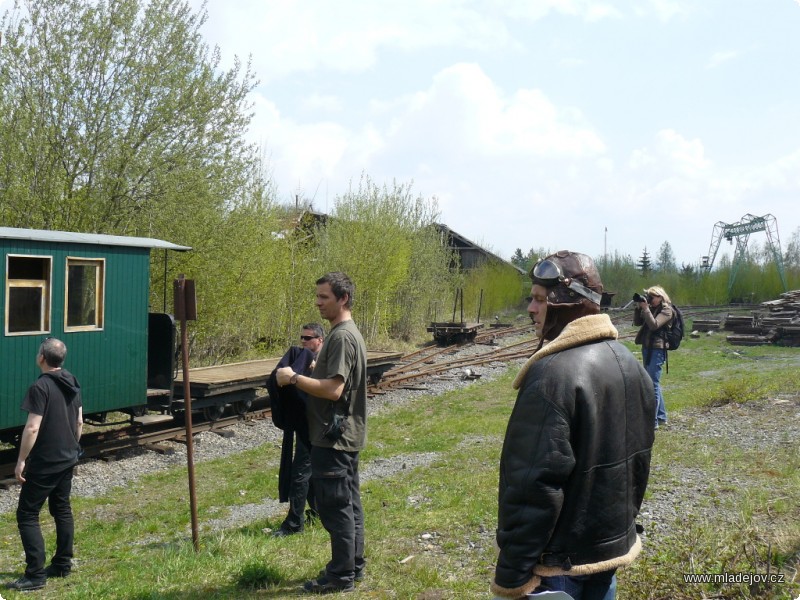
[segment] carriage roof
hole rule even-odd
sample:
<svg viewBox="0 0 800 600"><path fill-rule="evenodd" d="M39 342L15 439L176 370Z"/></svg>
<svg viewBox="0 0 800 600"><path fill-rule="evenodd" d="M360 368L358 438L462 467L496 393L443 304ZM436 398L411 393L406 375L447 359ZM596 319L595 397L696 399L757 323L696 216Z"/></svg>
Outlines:
<svg viewBox="0 0 800 600"><path fill-rule="evenodd" d="M137 247L165 249L179 251L189 251L190 247L177 245L169 242L153 238L120 236L112 235L57 231L52 231L18 228L0 227L0 239L10 239L47 242L103 245L112 246Z"/></svg>

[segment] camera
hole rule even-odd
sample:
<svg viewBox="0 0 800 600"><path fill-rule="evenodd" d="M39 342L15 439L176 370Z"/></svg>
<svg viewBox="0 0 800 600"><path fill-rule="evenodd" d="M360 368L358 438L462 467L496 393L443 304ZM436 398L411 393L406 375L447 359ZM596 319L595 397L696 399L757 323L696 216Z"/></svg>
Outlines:
<svg viewBox="0 0 800 600"><path fill-rule="evenodd" d="M647 301L645 297L641 296L638 292L634 292L633 296L633 300L638 303Z"/></svg>

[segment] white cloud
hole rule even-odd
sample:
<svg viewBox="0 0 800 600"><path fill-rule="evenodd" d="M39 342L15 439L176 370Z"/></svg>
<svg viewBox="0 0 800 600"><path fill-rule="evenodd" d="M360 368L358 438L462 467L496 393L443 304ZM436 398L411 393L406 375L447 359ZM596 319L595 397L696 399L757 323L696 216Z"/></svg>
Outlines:
<svg viewBox="0 0 800 600"><path fill-rule="evenodd" d="M332 95L325 95L315 93L301 99L300 105L303 110L311 112L318 112L337 113L342 111L344 107L342 99L340 97Z"/></svg>
<svg viewBox="0 0 800 600"><path fill-rule="evenodd" d="M670 128L657 132L652 148L641 148L633 151L628 163L630 168L634 170L657 167L659 171L674 172L689 176L696 176L709 167L711 163L705 156L704 147L702 141L698 139L688 140Z"/></svg>
<svg viewBox="0 0 800 600"><path fill-rule="evenodd" d="M362 72L375 66L381 49L394 48L403 51L451 47L479 49L495 49L514 44L500 13L486 9L487 3L456 0L433 2L425 0L407 0L403 2L376 2L312 0L272 2L257 0L241 0L224 3L217 0L208 3L209 18L206 27L211 40L225 39L225 55L253 56L254 65L260 77L267 82L295 72L322 69L345 73ZM192 4L199 8L200 0L191 0Z"/></svg>
<svg viewBox="0 0 800 600"><path fill-rule="evenodd" d="M597 21L605 18L622 16L622 12L610 2L601 2L597 0L501 0L498 4L507 11L509 16L513 18L523 18L533 21L539 20L554 12L583 19L587 21Z"/></svg>
<svg viewBox="0 0 800 600"><path fill-rule="evenodd" d="M420 145L420 140L430 147L426 154L455 156L467 154L492 159L514 156L524 157L577 158L602 154L605 150L604 143L583 118L579 110L557 107L540 90L522 89L508 95L495 84L478 65L461 63L443 70L435 76L429 89L406 98L404 108L391 127L392 142L407 146Z"/></svg>
<svg viewBox="0 0 800 600"><path fill-rule="evenodd" d="M588 62L584 59L570 57L566 57L559 60L559 65L565 68L571 69L572 68L577 68L585 66Z"/></svg>
<svg viewBox="0 0 800 600"><path fill-rule="evenodd" d="M255 95L254 100L256 116L251 125L250 138L264 147L269 156L269 169L279 187L280 195L300 193L310 198L314 197L321 184L328 181L340 182L358 174L360 169L354 166L366 162L383 144L381 136L368 125L364 125L360 131L353 131L333 121L299 122L284 116L272 102L260 95Z"/></svg>
<svg viewBox="0 0 800 600"><path fill-rule="evenodd" d="M676 17L684 17L689 15L697 9L696 3L691 2L684 0L648 0L647 3L648 8L653 11L660 20L666 22Z"/></svg>
<svg viewBox="0 0 800 600"><path fill-rule="evenodd" d="M706 69L713 69L727 62L735 59L739 57L740 53L737 51L717 51L719 52L714 52L706 65Z"/></svg>

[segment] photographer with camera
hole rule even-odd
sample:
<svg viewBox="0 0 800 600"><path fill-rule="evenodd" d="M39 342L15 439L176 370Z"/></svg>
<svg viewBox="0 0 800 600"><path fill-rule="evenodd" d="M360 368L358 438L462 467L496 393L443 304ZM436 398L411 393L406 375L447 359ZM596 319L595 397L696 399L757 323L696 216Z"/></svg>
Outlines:
<svg viewBox="0 0 800 600"><path fill-rule="evenodd" d="M644 367L653 381L657 404L655 429L667 422L667 414L660 383L662 368L666 360L667 344L663 333L664 329L673 320L673 311L670 299L665 290L660 286L653 286L645 290L645 298L637 293L632 294L635 304L633 324L641 327L635 338L635 343L642 346L642 355Z"/></svg>

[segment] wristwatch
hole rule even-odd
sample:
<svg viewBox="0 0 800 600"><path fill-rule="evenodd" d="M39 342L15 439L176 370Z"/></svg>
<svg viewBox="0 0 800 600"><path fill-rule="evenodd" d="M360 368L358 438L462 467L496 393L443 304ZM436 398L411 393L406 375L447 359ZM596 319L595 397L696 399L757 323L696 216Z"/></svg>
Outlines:
<svg viewBox="0 0 800 600"><path fill-rule="evenodd" d="M290 377L289 383L292 385L296 385L297 383L298 378L298 374L296 373Z"/></svg>

